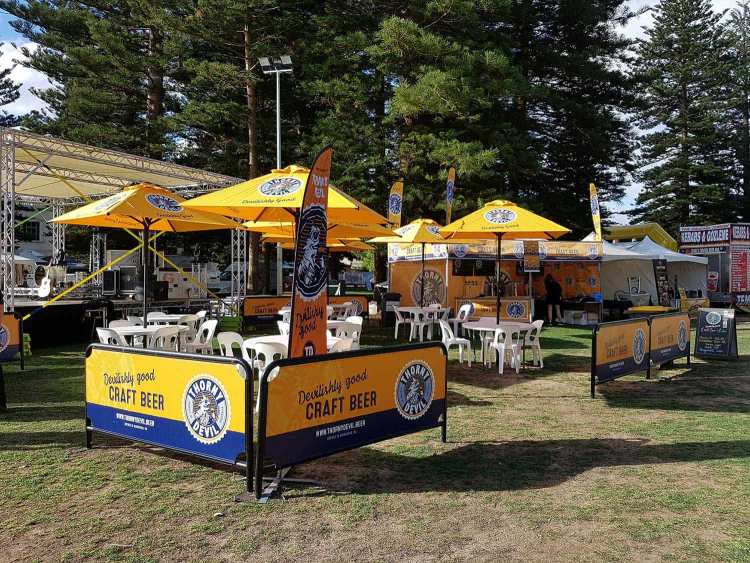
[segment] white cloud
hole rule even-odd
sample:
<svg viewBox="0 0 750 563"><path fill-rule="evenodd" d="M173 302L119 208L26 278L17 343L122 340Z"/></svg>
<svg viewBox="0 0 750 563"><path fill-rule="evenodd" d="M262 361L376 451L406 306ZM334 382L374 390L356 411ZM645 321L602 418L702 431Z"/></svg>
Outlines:
<svg viewBox="0 0 750 563"><path fill-rule="evenodd" d="M46 104L31 93L30 88L46 89L52 84L44 73L25 67L19 64L26 59L21 51L24 47L32 51L39 46L31 42L17 43L15 47L9 42L4 42L1 48L2 54L0 58L0 69L13 68L10 76L13 80L21 85L19 98L14 102L1 108L7 112L18 115L22 115L34 110L40 110L46 108Z"/></svg>

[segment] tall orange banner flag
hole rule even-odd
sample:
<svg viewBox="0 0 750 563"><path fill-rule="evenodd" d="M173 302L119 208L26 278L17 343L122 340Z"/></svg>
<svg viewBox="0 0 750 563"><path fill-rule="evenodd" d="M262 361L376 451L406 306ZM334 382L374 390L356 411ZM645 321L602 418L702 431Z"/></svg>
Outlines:
<svg viewBox="0 0 750 563"><path fill-rule="evenodd" d="M326 354L327 334L328 274L326 248L328 190L332 156L332 149L328 147L320 152L314 161L307 179L302 205L297 219L291 314L288 353L289 358Z"/></svg>
<svg viewBox="0 0 750 563"><path fill-rule="evenodd" d="M389 194L388 203L388 221L397 228L401 226L401 219L403 203L403 190L404 186L402 181L400 180L393 183Z"/></svg>
<svg viewBox="0 0 750 563"><path fill-rule="evenodd" d="M455 192L455 177L456 173L454 167L450 167L448 174L448 177L446 187L446 225L451 223L452 209Z"/></svg>

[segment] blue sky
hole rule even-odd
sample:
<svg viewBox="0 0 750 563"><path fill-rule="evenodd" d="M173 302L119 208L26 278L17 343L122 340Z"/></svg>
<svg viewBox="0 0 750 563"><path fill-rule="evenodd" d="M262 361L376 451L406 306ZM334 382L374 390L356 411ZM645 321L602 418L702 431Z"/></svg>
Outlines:
<svg viewBox="0 0 750 563"><path fill-rule="evenodd" d="M13 104L4 108L9 112L22 114L34 109L42 109L43 105L30 91L31 87L42 88L48 87L49 83L44 76L16 64L12 73L13 80L22 84L21 97ZM0 68L7 68L14 65L14 61L22 57L20 50L23 46L34 47L10 27L9 22L12 18L4 12L0 12L0 42L4 43L0 60ZM617 214L614 218L619 222L627 222L627 218L618 214L633 205L636 195L640 189L640 185L631 185L621 203L611 203L607 206ZM651 14L647 13L634 20L623 30L626 35L633 37L640 37L644 34L642 27L648 25L651 20ZM736 4L736 0L713 0L714 10L724 10L733 8ZM630 5L634 8L640 8L654 5L657 0L630 0Z"/></svg>

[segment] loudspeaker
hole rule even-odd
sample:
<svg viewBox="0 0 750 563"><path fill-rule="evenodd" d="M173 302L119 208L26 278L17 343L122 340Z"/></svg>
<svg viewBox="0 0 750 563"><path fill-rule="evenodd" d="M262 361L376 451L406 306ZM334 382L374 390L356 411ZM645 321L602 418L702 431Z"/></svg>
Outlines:
<svg viewBox="0 0 750 563"><path fill-rule="evenodd" d="M120 273L119 286L120 292L125 293L134 293L138 285L138 273L136 267L120 267L119 272Z"/></svg>
<svg viewBox="0 0 750 563"><path fill-rule="evenodd" d="M105 270L102 275L102 291L103 295L109 296L113 296L117 294L119 289L119 278L120 274L119 270Z"/></svg>

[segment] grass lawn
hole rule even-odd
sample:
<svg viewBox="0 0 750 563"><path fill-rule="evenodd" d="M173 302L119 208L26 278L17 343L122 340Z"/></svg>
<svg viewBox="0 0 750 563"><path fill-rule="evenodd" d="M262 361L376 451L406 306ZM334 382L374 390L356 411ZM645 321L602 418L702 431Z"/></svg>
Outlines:
<svg viewBox="0 0 750 563"><path fill-rule="evenodd" d="M321 480L327 490L286 489L284 499L261 505L231 501L243 489L242 475L150 448L95 436L95 449L84 449L83 414L83 352L81 347L35 350L25 372L6 365L9 410L0 416L0 561L101 559L147 561L264 559L268 560L434 560L475 558L482 560L750 560L750 354L735 362L694 362L693 367L660 372L672 381L646 381L641 374L599 386L597 400L589 399L590 331L551 327L544 332L545 368L522 376L458 364L454 356L449 366L449 443L441 444L438 428L299 466L292 476ZM750 323L738 325L740 352L750 351ZM374 345L391 343L387 333L370 327L364 333Z"/></svg>

